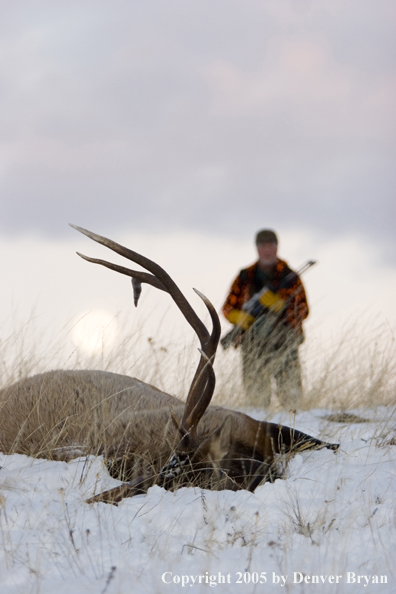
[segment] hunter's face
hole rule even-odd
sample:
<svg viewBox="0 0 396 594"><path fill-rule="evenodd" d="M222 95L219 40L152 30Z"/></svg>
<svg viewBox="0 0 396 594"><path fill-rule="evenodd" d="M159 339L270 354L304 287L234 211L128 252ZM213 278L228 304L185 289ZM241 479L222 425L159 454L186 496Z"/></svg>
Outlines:
<svg viewBox="0 0 396 594"><path fill-rule="evenodd" d="M277 244L272 242L265 242L257 244L257 248L259 260L261 266L271 266L276 263L277 255Z"/></svg>

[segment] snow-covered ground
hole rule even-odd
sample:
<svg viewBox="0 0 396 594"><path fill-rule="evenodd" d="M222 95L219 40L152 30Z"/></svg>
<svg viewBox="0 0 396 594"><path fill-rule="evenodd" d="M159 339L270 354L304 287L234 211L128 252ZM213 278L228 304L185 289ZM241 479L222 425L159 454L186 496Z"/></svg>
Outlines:
<svg viewBox="0 0 396 594"><path fill-rule="evenodd" d="M79 594L83 593L112 594L174 592L206 592L215 587L218 592L293 592L348 593L363 592L396 593L396 571L394 567L396 544L396 483L395 446L386 444L395 433L394 418L390 409L357 412L374 422L350 425L330 423L322 418L327 411L315 410L298 414L295 423L296 428L342 443L338 453L326 450L307 452L294 456L287 469L287 479L261 486L254 492L214 492L185 488L173 493L154 486L147 495L123 500L118 507L101 503L87 505L84 500L93 494L119 484L109 476L100 458L78 459L69 463L55 462L18 455L0 455L0 594Z"/></svg>

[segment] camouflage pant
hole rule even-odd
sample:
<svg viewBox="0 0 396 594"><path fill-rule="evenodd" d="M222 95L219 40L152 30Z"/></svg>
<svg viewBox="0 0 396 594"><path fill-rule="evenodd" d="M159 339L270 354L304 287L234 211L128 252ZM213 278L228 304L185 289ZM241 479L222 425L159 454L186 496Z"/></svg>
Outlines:
<svg viewBox="0 0 396 594"><path fill-rule="evenodd" d="M243 381L247 404L254 406L260 406L269 407L272 393L272 377L276 386L276 393L282 406L293 408L298 406L302 398L302 392L301 369L298 352L298 348L303 339L294 335L294 330L289 330L283 326L275 329L268 319L264 318L257 321L249 331L243 336L242 351L242 363Z"/></svg>

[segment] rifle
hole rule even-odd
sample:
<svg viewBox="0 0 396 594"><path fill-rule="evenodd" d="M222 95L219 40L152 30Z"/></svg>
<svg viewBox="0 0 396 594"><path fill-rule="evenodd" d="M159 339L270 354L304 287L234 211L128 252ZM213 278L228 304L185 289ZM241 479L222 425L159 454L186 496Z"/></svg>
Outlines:
<svg viewBox="0 0 396 594"><path fill-rule="evenodd" d="M255 294L254 294L252 298L243 305L243 310L251 314L256 319L264 313L264 309L259 302L259 297L267 290L272 290L271 286L265 286L262 290ZM220 341L221 345L225 351L233 344L237 346L239 338L244 334L246 330L236 324L233 329L226 334ZM314 260L309 260L302 265L296 272L291 272L283 279L282 283L291 282L296 276L300 276L318 262Z"/></svg>

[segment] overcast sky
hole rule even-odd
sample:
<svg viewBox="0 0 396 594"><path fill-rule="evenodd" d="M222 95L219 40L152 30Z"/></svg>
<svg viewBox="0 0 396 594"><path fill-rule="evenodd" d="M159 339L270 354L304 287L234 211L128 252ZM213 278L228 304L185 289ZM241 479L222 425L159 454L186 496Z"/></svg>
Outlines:
<svg viewBox="0 0 396 594"><path fill-rule="evenodd" d="M352 234L381 246L383 258L395 260L395 85L396 5L394 0L200 0L115 0L42 0L1 1L0 113L0 155L1 231L3 236L33 234L55 238L67 237L69 221L108 234L119 231L187 231L248 239L260 227L308 230L323 240Z"/></svg>
<svg viewBox="0 0 396 594"><path fill-rule="evenodd" d="M195 306L198 300L190 288L199 287L219 309L236 272L255 260L253 238L258 228L274 227L280 235L280 254L295 268L311 257L321 262L304 279L312 312L305 326L308 346L317 344L309 339L323 327L326 338L356 315L365 330L364 310L370 319L385 324L384 338L394 337L396 277L395 201L395 88L396 4L394 0L127 0L0 0L0 276L2 283L2 307L0 313L0 346L7 334L3 322L15 332L14 311L18 311L23 325L34 311L39 328L52 333L92 312L91 334L121 312L152 336L164 322L188 336L185 322L166 297L146 287L140 310L134 311L129 280L79 260L74 251L113 260L117 258L67 227L68 221L110 237L160 262L172 275Z"/></svg>

